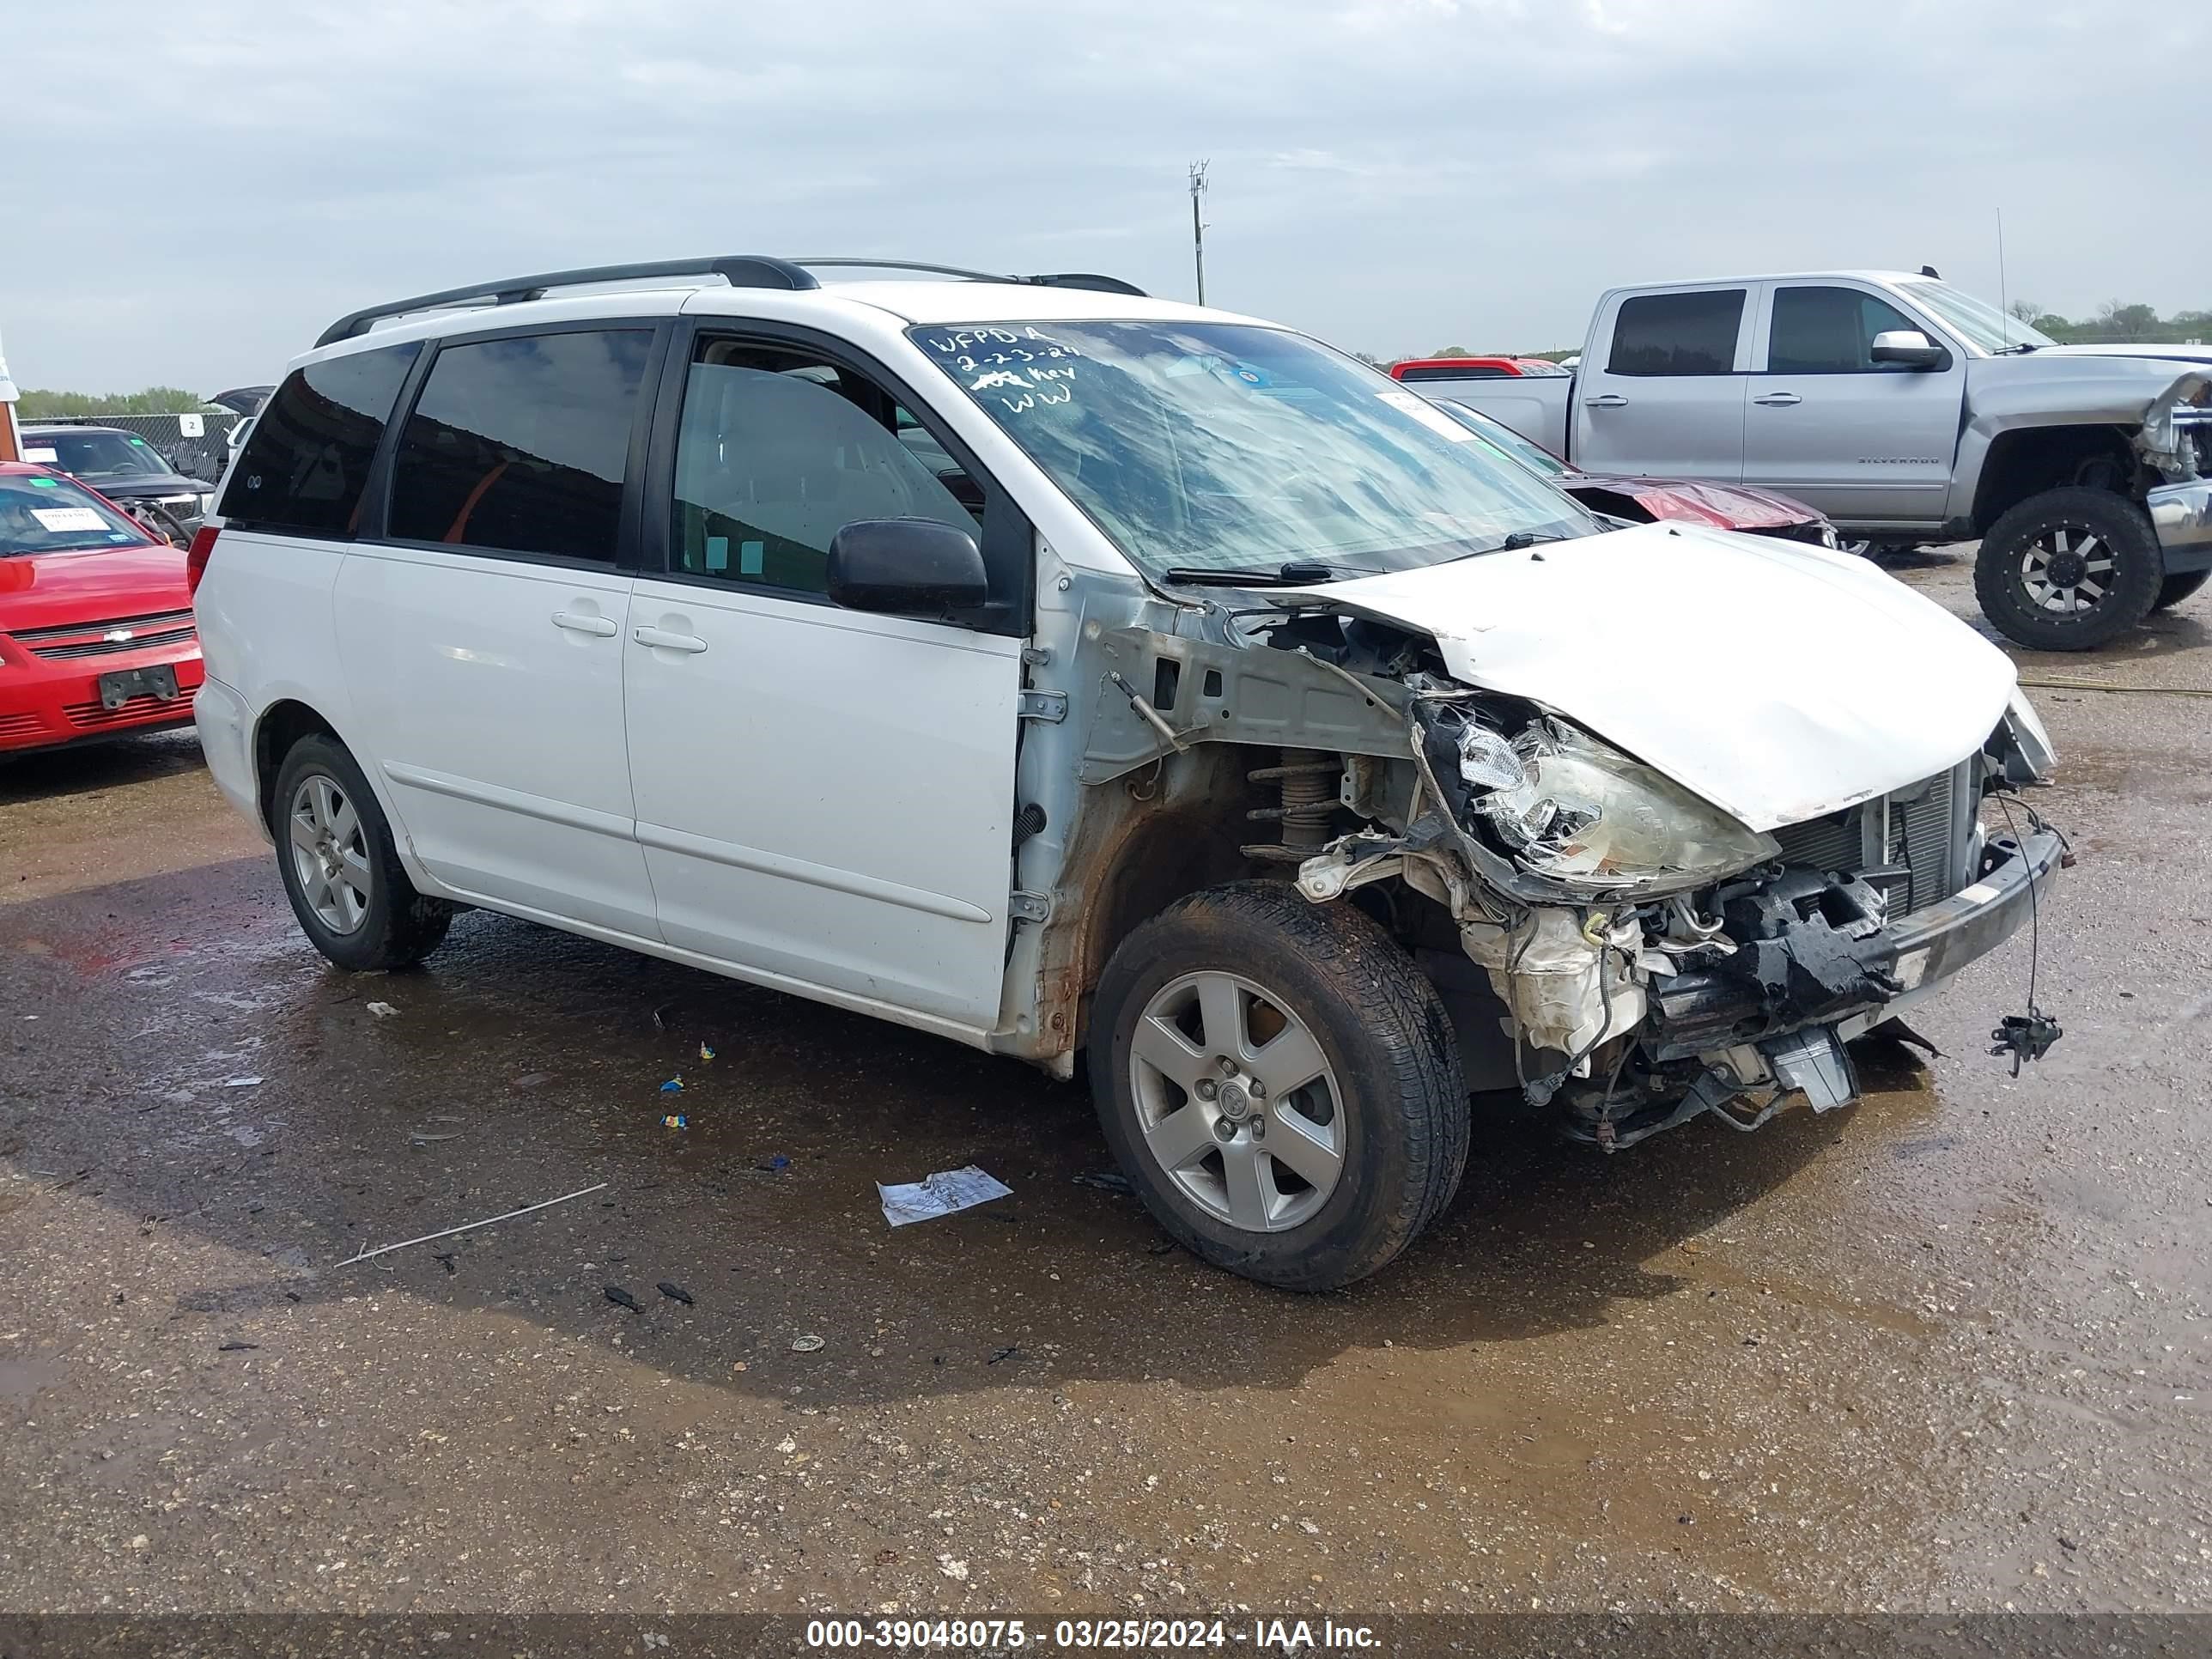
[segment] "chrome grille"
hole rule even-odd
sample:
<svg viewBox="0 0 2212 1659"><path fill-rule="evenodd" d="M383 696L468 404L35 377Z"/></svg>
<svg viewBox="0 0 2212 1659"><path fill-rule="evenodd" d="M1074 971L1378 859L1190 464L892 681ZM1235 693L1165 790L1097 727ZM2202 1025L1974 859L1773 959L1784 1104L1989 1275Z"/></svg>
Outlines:
<svg viewBox="0 0 2212 1659"><path fill-rule="evenodd" d="M17 631L12 636L36 656L49 659L68 659L137 651L184 643L195 638L194 614L187 609L147 615Z"/></svg>
<svg viewBox="0 0 2212 1659"><path fill-rule="evenodd" d="M1967 884L1972 814L1964 809L1973 779L1970 762L1883 797L1837 813L1773 831L1785 862L1835 873L1858 873L1876 868L1902 866L1907 874L1887 881L1893 915L1921 909L1954 895Z"/></svg>

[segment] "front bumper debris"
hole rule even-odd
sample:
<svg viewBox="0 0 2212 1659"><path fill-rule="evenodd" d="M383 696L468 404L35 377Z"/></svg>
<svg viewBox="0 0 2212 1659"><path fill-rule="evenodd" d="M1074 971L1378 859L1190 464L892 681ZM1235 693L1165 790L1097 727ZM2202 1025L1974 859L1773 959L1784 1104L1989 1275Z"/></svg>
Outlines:
<svg viewBox="0 0 2212 1659"><path fill-rule="evenodd" d="M2054 877L2065 848L2057 833L2041 829L2019 841L2000 836L1988 843L1994 866L1961 892L1878 930L1853 936L1847 919L1820 912L1785 928L1778 939L1759 941L1758 960L1740 967L1734 960L1661 980L1653 987L1647 1049L1657 1060L1686 1059L1780 1036L1813 1026L1850 1022L1863 1028L1879 1020L1892 1000L1942 983L2024 926Z"/></svg>
<svg viewBox="0 0 2212 1659"><path fill-rule="evenodd" d="M2146 501L2164 556L2166 573L2172 575L2212 568L2212 480L2199 480L2157 487L2147 492Z"/></svg>

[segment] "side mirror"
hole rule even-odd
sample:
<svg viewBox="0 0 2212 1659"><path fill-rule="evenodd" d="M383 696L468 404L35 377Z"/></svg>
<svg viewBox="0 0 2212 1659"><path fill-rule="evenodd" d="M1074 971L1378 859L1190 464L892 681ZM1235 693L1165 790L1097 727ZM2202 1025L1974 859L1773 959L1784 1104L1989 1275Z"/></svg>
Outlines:
<svg viewBox="0 0 2212 1659"><path fill-rule="evenodd" d="M860 520L843 526L833 537L827 554L827 595L834 603L854 610L896 615L931 615L983 605L988 597L988 574L975 539L969 533L935 520L921 519Z"/></svg>
<svg viewBox="0 0 2212 1659"><path fill-rule="evenodd" d="M1877 332L1871 343L1869 356L1875 364L1893 363L1917 369L1934 369L1946 365L1949 354L1918 330L1894 330Z"/></svg>

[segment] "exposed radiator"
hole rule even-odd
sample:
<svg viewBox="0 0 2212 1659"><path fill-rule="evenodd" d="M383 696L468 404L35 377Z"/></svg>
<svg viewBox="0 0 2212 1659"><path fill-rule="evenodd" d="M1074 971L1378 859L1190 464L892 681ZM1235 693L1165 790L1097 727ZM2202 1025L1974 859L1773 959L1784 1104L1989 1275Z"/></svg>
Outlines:
<svg viewBox="0 0 2212 1659"><path fill-rule="evenodd" d="M1922 909L1954 894L1969 882L1967 842L1974 818L1961 793L1971 788L1971 763L1966 763L1854 808L1773 831L1786 862L1829 872L1854 872L1888 866L1904 866L1910 877L1892 886L1892 915Z"/></svg>

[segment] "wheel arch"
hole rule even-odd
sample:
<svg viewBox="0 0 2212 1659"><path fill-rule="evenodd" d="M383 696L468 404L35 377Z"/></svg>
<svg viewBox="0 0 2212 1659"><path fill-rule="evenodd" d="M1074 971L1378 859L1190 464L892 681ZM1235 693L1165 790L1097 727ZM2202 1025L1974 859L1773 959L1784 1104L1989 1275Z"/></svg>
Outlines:
<svg viewBox="0 0 2212 1659"><path fill-rule="evenodd" d="M2134 492L2141 464L2132 444L2133 428L2107 422L2008 428L1992 435L1983 458L1970 518L1972 535L1982 536L2011 507L2048 489L2076 486L2108 488L2124 495Z"/></svg>
<svg viewBox="0 0 2212 1659"><path fill-rule="evenodd" d="M1237 744L1206 744L1166 759L1153 775L1123 778L1087 788L1056 890L1062 897L1046 931L1038 985L1038 1030L1048 1035L1036 1058L1074 1052L1087 1040L1091 996L1115 948L1138 927L1183 896L1249 875L1250 863L1237 849L1252 835L1244 814L1257 799L1244 774L1254 767L1273 763L1273 749Z"/></svg>
<svg viewBox="0 0 2212 1659"><path fill-rule="evenodd" d="M273 702L262 710L255 723L252 742L257 802L264 826L274 836L276 831L276 783L285 758L301 738L313 734L324 734L352 751L333 724L314 707L298 698L283 697Z"/></svg>
<svg viewBox="0 0 2212 1659"><path fill-rule="evenodd" d="M325 735L353 756L392 830L396 852L410 880L425 895L446 896L446 890L422 869L406 825L379 766L320 708L303 697L288 694L276 696L263 708L254 722L250 749L253 766L257 807L264 826L272 839L279 839L275 794L276 781L286 756L302 737Z"/></svg>

